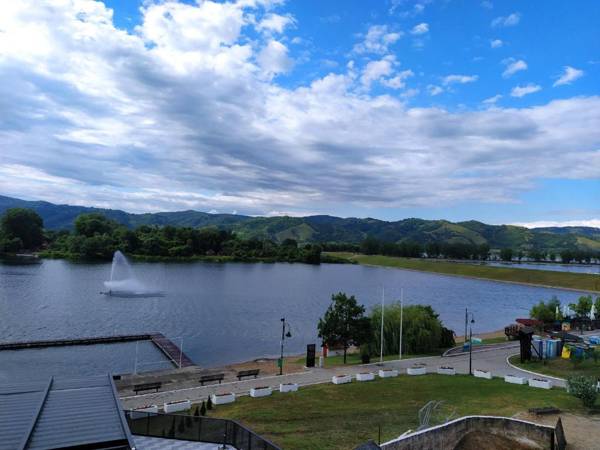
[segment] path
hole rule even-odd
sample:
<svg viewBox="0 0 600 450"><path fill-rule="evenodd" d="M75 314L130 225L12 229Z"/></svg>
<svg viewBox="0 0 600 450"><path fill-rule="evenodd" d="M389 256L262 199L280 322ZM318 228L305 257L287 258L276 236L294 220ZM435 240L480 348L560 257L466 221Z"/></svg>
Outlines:
<svg viewBox="0 0 600 450"><path fill-rule="evenodd" d="M260 377L256 379L226 382L214 385L200 386L197 382L190 384L180 385L173 383L168 391L135 395L128 389L120 391L123 407L127 409L152 404L161 405L165 402L189 399L194 402L205 400L212 394L216 393L233 392L239 395L246 395L251 388L265 385L278 388L279 383L297 383L302 386L330 382L333 375L342 374L356 375L358 373L368 371L376 371L381 367L376 363L365 365L357 365L334 368L314 368L298 373ZM473 351L473 370L478 369L491 371L493 375L502 377L508 374L512 374L530 378L534 376L520 369L511 367L506 360L508 356L518 353L518 344L512 343L503 343L491 348ZM429 373L435 373L438 367L442 365L454 367L458 373L468 374L469 366L469 356L468 353L449 357L436 356L383 362L383 368L405 369L416 363L425 364ZM564 387L564 381L554 380L552 385Z"/></svg>

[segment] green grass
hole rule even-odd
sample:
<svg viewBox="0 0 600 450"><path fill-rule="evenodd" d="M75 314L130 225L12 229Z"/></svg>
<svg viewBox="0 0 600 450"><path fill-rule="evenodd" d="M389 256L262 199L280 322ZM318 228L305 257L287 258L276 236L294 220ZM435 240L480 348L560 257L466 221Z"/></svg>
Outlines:
<svg viewBox="0 0 600 450"><path fill-rule="evenodd" d="M600 277L593 274L588 274L513 268L495 267L482 265L450 262L412 258L393 257L377 255L366 255L341 252L331 252L330 255L367 265L391 267L437 273L487 279L497 281L505 281L589 291L600 292Z"/></svg>
<svg viewBox="0 0 600 450"><path fill-rule="evenodd" d="M296 393L281 394L276 391L272 396L256 399L245 396L238 398L235 403L216 407L209 415L238 420L287 450L302 449L346 449L351 448L369 439L377 440L379 426L381 426L382 441L389 440L418 425L418 410L430 400L441 400L445 402L444 413L455 411L455 417L475 414L511 416L532 407L554 406L564 410L580 412L580 401L560 389L544 390L509 384L500 379L488 380L459 375L455 376L428 375L419 377L403 376L364 383L353 382L346 385L321 384L302 388Z"/></svg>
<svg viewBox="0 0 600 450"><path fill-rule="evenodd" d="M558 358L541 361L537 360L521 363L518 354L509 359L512 364L523 369L565 379L574 375L581 375L590 376L596 378L600 378L600 363L596 363L591 359L587 359L582 362L576 367L571 360L567 360L562 358Z"/></svg>

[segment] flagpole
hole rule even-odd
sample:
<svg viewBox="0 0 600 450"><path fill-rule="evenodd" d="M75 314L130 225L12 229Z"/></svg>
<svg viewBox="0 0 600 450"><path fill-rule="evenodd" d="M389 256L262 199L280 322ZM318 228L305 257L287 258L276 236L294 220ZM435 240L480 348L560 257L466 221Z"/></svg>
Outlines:
<svg viewBox="0 0 600 450"><path fill-rule="evenodd" d="M380 363L383 363L383 342L384 322L384 298L385 294L384 287L382 287L382 296L381 317L381 324L380 345Z"/></svg>
<svg viewBox="0 0 600 450"><path fill-rule="evenodd" d="M402 341L403 321L403 288L401 288L401 296L400 305L401 309L400 316L400 324L399 343L399 358L401 361L402 357Z"/></svg>

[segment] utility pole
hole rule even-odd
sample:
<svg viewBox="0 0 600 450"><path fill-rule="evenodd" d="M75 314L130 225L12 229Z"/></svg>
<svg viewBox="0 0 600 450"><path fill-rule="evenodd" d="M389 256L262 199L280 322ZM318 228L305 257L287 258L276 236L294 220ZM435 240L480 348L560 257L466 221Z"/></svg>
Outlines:
<svg viewBox="0 0 600 450"><path fill-rule="evenodd" d="M380 364L384 363L383 362L383 345L384 339L383 341L384 335L383 337L384 331L384 287L382 287L382 297L381 318L381 323L380 344Z"/></svg>
<svg viewBox="0 0 600 450"><path fill-rule="evenodd" d="M400 314L400 322L399 341L399 360L403 359L402 358L402 343L403 323L403 288L401 288L401 296L400 305L401 309Z"/></svg>

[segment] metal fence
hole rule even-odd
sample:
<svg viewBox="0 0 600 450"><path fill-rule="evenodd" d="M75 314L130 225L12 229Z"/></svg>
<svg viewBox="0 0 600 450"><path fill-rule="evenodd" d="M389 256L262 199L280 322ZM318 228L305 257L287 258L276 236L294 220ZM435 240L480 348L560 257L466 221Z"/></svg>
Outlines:
<svg viewBox="0 0 600 450"><path fill-rule="evenodd" d="M281 450L280 448L237 422L232 420L188 415L125 411L125 416L132 434L145 436L222 444L232 446L239 450Z"/></svg>

